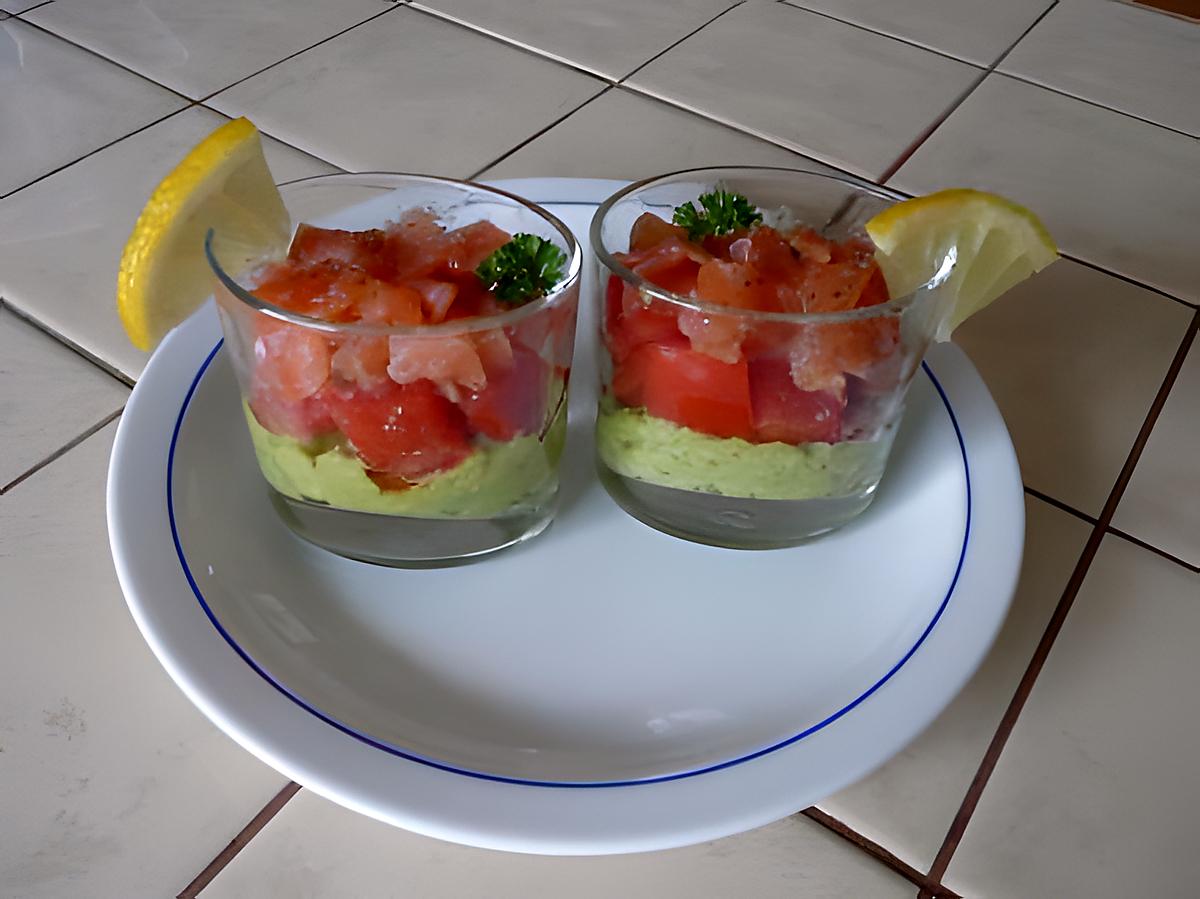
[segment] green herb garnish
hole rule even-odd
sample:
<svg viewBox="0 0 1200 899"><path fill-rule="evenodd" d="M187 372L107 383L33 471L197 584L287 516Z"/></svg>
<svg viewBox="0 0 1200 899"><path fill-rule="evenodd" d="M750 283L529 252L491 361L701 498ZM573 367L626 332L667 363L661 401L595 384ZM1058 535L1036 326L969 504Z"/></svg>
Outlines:
<svg viewBox="0 0 1200 899"><path fill-rule="evenodd" d="M673 223L686 229L691 240L698 240L706 236L718 236L749 228L762 222L762 214L742 195L719 190L701 195L698 199L701 209L697 209L691 201L679 206L674 210Z"/></svg>
<svg viewBox="0 0 1200 899"><path fill-rule="evenodd" d="M474 271L486 287L494 292L498 299L509 303L520 304L543 296L561 280L567 258L564 252L548 240L534 235L519 233L491 254Z"/></svg>

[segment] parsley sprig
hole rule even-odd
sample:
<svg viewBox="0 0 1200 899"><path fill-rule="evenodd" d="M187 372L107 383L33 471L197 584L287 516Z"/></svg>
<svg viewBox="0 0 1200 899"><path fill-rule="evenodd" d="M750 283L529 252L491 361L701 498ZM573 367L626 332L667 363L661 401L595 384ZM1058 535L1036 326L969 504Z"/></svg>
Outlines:
<svg viewBox="0 0 1200 899"><path fill-rule="evenodd" d="M480 279L500 300L517 305L542 297L561 280L567 259L564 252L548 240L531 234L518 233L506 244L497 249L480 263L475 272Z"/></svg>
<svg viewBox="0 0 1200 899"><path fill-rule="evenodd" d="M762 215L744 196L718 189L702 195L698 199L700 210L690 201L674 209L673 222L687 230L689 238L694 241L707 236L718 236L749 228L762 221Z"/></svg>

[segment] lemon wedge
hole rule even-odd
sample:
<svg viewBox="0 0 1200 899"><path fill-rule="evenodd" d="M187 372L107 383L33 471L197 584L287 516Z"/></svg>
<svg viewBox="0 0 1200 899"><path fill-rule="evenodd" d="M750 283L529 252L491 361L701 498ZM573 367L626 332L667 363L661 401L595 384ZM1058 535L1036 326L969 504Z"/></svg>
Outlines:
<svg viewBox="0 0 1200 899"><path fill-rule="evenodd" d="M238 272L251 261L286 248L291 229L289 217L266 162L258 130L248 119L240 118L224 124L195 146L173 171L161 181L143 209L124 248L118 277L117 309L130 341L140 349L151 350L167 332L190 315L212 292L212 275L202 249L207 229L215 229L214 253L226 271Z"/></svg>
<svg viewBox="0 0 1200 899"><path fill-rule="evenodd" d="M905 296L930 281L951 255L955 259L952 271L938 289L946 304L935 329L936 340L946 340L957 326L1018 283L1058 259L1057 246L1040 220L1029 210L998 195L970 189L950 189L898 203L873 217L864 227L876 246L876 257L893 297Z"/></svg>

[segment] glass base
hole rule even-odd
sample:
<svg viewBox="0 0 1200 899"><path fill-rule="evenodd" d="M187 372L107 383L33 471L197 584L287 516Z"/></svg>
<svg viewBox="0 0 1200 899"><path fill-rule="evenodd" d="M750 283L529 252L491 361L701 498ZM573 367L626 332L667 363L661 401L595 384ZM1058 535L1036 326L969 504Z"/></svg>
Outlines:
<svg viewBox="0 0 1200 899"><path fill-rule="evenodd" d="M301 538L330 552L359 561L400 568L430 568L463 564L535 537L548 527L554 516L554 503L550 502L535 507L525 506L505 515L484 519L435 519L399 516L349 510L293 499L269 487L273 505L286 525Z"/></svg>
<svg viewBox="0 0 1200 899"><path fill-rule="evenodd" d="M634 518L667 534L701 544L738 549L774 549L798 545L843 526L865 511L874 498L875 486L853 495L797 500L778 500L731 497L661 486L622 475L614 471L598 458L596 463L599 476L611 498Z"/></svg>

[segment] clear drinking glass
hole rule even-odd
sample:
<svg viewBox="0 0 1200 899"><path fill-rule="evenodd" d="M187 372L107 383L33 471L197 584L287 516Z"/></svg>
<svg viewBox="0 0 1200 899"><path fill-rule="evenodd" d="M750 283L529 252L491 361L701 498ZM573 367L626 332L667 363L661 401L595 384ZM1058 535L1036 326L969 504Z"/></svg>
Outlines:
<svg viewBox="0 0 1200 899"><path fill-rule="evenodd" d="M498 314L422 325L333 323L285 310L254 295L261 259L243 272L224 272L211 248L221 235L210 233L207 247L221 322L259 464L282 520L299 536L333 552L364 561L400 566L442 564L494 551L535 536L548 526L555 512L559 461L566 433L567 386L573 353L581 252L569 229L550 213L511 194L468 182L404 174L336 174L305 179L280 186L292 222L349 230L380 228L412 209L430 209L448 230L486 220L510 233L530 233L551 241L567 255L563 279L548 295ZM399 383L393 373L409 359L468 374L458 382L421 380ZM381 446L393 450L397 433L404 434L396 468L377 469Z"/></svg>
<svg viewBox="0 0 1200 899"><path fill-rule="evenodd" d="M598 266L596 301L599 306L601 390L596 431L598 473L611 497L631 515L663 531L698 542L737 548L767 548L793 545L847 523L871 505L903 413L905 392L930 342L941 310L937 289L949 268L919 291L878 305L831 313L783 313L738 309L672 293L636 274L617 257L628 250L633 221L648 211L670 222L674 208L718 187L744 195L773 223L806 225L834 240L861 235L864 222L900 197L880 188L846 178L798 170L751 167L724 167L677 172L635 183L609 198L595 213L590 235ZM706 434L677 423L682 420L706 422Z"/></svg>

